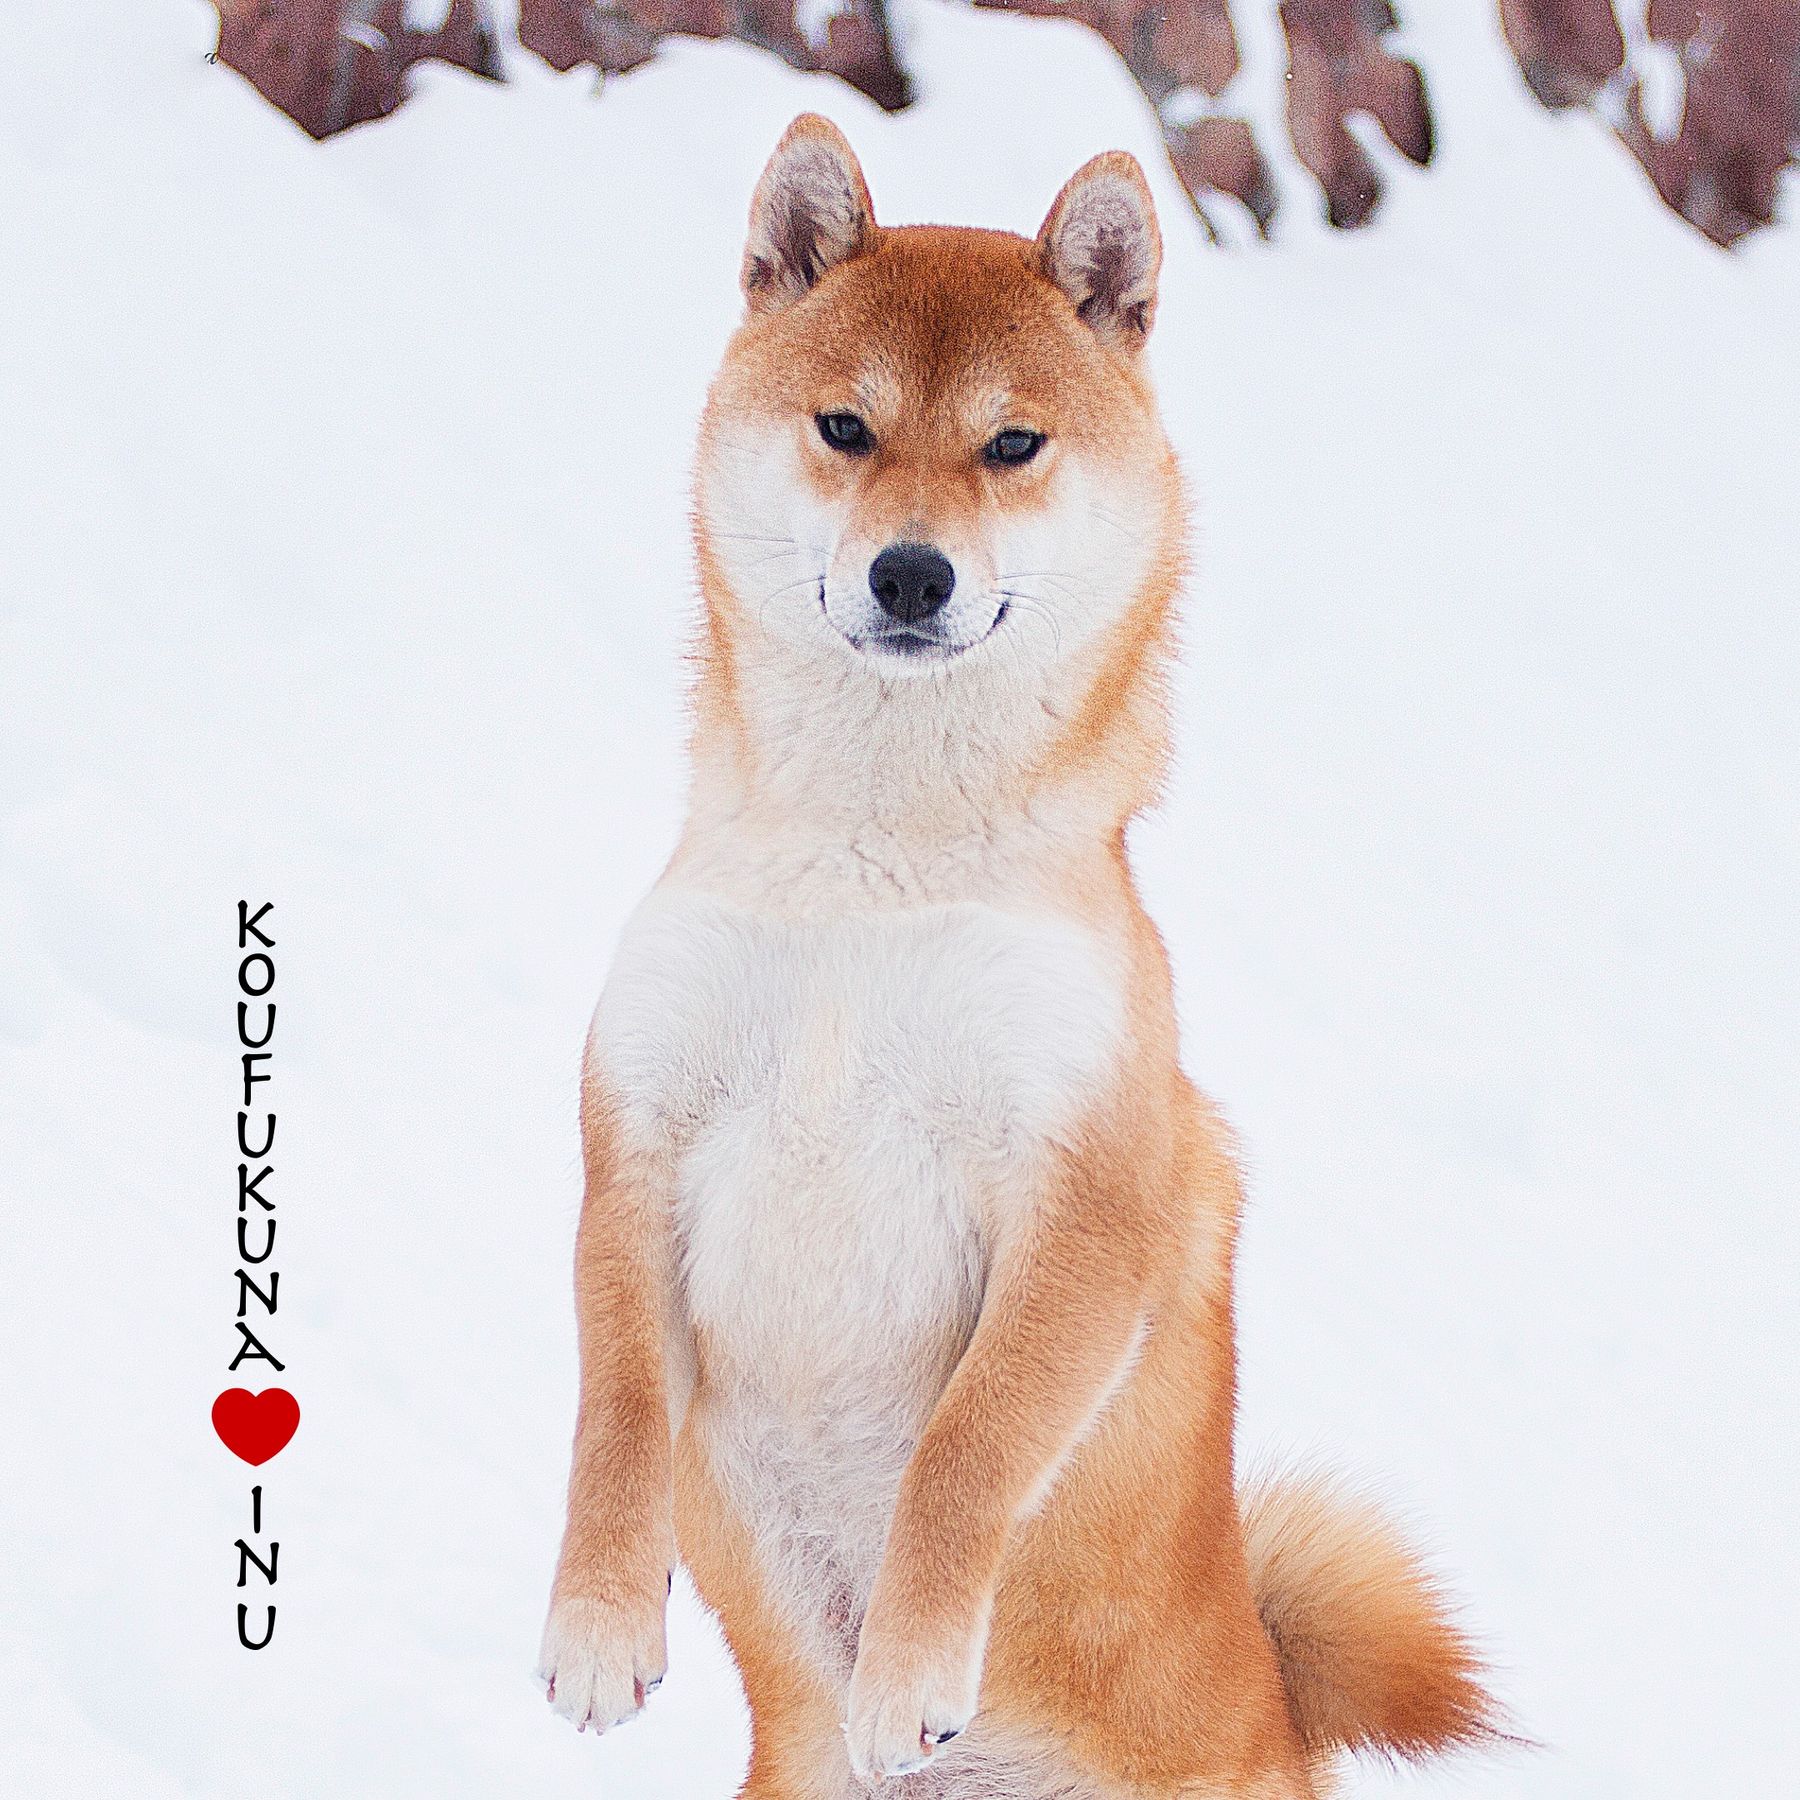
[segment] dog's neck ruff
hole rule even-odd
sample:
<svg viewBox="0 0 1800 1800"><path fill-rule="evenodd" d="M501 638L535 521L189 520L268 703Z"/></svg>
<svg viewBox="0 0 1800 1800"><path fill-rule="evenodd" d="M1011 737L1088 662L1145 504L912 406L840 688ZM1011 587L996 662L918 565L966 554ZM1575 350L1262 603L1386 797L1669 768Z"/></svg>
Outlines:
<svg viewBox="0 0 1800 1800"><path fill-rule="evenodd" d="M818 655L797 659L788 645L703 676L730 693L729 717L697 733L686 854L701 863L751 854L803 886L807 875L846 869L870 903L904 904L960 897L1107 846L1148 797L1162 753L1163 721L1154 662L1146 662L1097 723L1088 718L1098 651L1052 672L1021 671L1001 641L921 676L892 676L860 660L848 646L826 645ZM702 721L719 717L702 699Z"/></svg>

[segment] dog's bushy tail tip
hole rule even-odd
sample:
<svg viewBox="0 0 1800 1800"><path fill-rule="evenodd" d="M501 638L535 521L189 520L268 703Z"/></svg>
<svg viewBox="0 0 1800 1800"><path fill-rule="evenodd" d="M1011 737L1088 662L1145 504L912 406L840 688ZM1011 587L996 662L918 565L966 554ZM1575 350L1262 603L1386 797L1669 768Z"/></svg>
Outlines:
<svg viewBox="0 0 1800 1800"><path fill-rule="evenodd" d="M1518 1739L1506 1730L1498 1706L1486 1687L1484 1662L1461 1628L1441 1587L1392 1522L1373 1503L1316 1475L1286 1475L1253 1480L1239 1494L1243 1533L1254 1600L1278 1658L1291 1712L1306 1748L1321 1758L1345 1750L1407 1760Z"/></svg>

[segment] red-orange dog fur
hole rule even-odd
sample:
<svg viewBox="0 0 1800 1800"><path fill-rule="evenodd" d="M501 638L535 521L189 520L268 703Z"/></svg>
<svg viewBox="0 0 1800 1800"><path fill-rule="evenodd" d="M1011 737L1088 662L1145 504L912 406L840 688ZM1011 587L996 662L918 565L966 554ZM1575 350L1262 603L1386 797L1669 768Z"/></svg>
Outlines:
<svg viewBox="0 0 1800 1800"><path fill-rule="evenodd" d="M587 1183L576 1253L582 1387L567 1521L541 1663L556 1710L602 1729L632 1714L664 1674L664 1597L678 1556L725 1627L753 1714L747 1800L1140 1800L1149 1796L1316 1796L1345 1748L1416 1757L1485 1736L1492 1712L1470 1653L1417 1562L1380 1517L1311 1483L1234 1491L1233 1256L1241 1196L1225 1127L1180 1071L1168 961L1126 864L1125 826L1153 795L1165 755L1164 669L1185 538L1182 489L1143 368L1161 250L1148 189L1130 156L1102 155L1069 181L1034 241L987 230L876 226L857 161L832 125L803 117L785 135L755 193L743 278L749 308L713 388L699 446L695 538L705 600L688 823L669 869L628 927L589 1038L582 1107Z"/></svg>

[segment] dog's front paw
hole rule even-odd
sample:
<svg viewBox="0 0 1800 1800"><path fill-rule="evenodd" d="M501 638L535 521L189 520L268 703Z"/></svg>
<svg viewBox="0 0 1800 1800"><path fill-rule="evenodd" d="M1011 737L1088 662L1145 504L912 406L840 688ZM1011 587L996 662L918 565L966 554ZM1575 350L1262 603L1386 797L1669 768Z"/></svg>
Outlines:
<svg viewBox="0 0 1800 1800"><path fill-rule="evenodd" d="M666 1667L663 1595L657 1595L654 1603L623 1605L586 1598L565 1597L554 1600L544 1633L537 1674L547 1683L547 1696L552 1707L579 1728L603 1731L634 1716L663 1679Z"/></svg>
<svg viewBox="0 0 1800 1800"><path fill-rule="evenodd" d="M865 1625L849 1690L848 1715L844 1727L852 1769L865 1782L911 1773L928 1765L937 1750L964 1730L976 1714L983 1652L982 1634L975 1633L933 1649L871 1633Z"/></svg>

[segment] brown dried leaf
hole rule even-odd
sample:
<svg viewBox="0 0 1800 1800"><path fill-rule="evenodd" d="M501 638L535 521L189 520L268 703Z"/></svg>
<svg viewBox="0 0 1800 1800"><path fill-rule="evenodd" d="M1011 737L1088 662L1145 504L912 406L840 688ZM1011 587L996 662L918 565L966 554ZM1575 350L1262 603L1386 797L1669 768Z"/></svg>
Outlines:
<svg viewBox="0 0 1800 1800"><path fill-rule="evenodd" d="M1624 136L1668 204L1714 241L1727 246L1774 219L1781 172L1800 158L1800 0L1653 0L1648 19L1651 36L1676 50L1686 78L1686 101L1680 130L1671 142L1657 142L1644 124L1640 95L1635 93Z"/></svg>
<svg viewBox="0 0 1800 1800"><path fill-rule="evenodd" d="M240 73L313 136L323 138L352 125L385 116L407 97L406 71L417 62L439 59L491 79L500 79L497 42L484 0L452 0L443 23L436 30L418 31L407 25L401 0L220 0L219 60Z"/></svg>
<svg viewBox="0 0 1800 1800"><path fill-rule="evenodd" d="M1650 37L1674 50L1686 82L1685 106L1678 133L1664 141L1653 134L1646 115L1641 80L1628 61L1626 38L1612 0L1499 0L1505 34L1533 91L1547 107L1586 105L1599 112L1646 170L1664 202L1713 240L1725 246L1773 220L1781 172L1793 161L1800 136L1800 0L1651 0L1647 20Z"/></svg>
<svg viewBox="0 0 1800 1800"><path fill-rule="evenodd" d="M1423 77L1415 64L1391 54L1382 41L1396 24L1395 13L1385 0L1283 0L1279 10L1289 50L1288 121L1296 151L1324 189L1331 224L1350 229L1366 222L1380 199L1381 181L1367 154L1345 126L1348 115L1359 110L1371 114L1397 149L1418 165L1428 164L1433 153L1434 126Z"/></svg>
<svg viewBox="0 0 1800 1800"><path fill-rule="evenodd" d="M1624 66L1625 48L1623 35L1610 0L1499 0L1503 31L1532 91L1546 108L1557 109L1585 104Z"/></svg>

